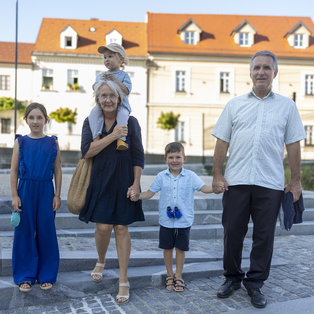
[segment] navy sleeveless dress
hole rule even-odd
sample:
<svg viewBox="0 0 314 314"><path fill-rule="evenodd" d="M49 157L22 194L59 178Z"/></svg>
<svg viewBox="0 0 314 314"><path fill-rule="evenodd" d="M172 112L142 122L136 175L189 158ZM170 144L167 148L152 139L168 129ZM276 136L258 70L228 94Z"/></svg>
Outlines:
<svg viewBox="0 0 314 314"><path fill-rule="evenodd" d="M53 210L53 199L54 195L53 176L54 162L57 155L57 150L56 137L45 136L41 138L31 138L28 136L17 135L19 146L19 173L18 194L21 200L21 221L18 227L15 227L12 257L13 278L15 283L18 284L25 282L35 283L36 281L41 282L53 283L56 281L59 264L59 253L55 225L54 221L55 213Z"/></svg>
<svg viewBox="0 0 314 314"><path fill-rule="evenodd" d="M108 224L128 225L136 221L144 221L144 215L142 209L142 201L133 202L126 197L128 189L133 183L134 179L134 175L133 166L144 167L144 153L142 144L140 127L136 118L130 116L128 123L128 135L125 142L130 146L126 151L116 151L117 140L105 148L97 155L94 158L90 184L87 191L86 200L85 204L78 218L85 222L94 222ZM81 150L83 157L88 150L93 139L88 118L84 122L82 133ZM105 124L101 136L103 138L112 132L117 123L115 123L107 133Z"/></svg>

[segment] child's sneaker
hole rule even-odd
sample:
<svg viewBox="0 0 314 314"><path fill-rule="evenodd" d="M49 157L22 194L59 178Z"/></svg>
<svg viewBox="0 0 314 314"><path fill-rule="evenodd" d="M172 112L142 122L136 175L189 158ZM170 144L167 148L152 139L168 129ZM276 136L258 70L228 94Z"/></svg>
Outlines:
<svg viewBox="0 0 314 314"><path fill-rule="evenodd" d="M122 140L120 138L117 142L117 148L115 149L122 151L128 149L128 144Z"/></svg>

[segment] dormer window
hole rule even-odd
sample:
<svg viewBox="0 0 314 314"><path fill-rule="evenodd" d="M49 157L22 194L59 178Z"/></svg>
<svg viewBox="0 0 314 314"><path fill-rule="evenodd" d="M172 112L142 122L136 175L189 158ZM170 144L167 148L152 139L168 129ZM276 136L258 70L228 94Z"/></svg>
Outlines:
<svg viewBox="0 0 314 314"><path fill-rule="evenodd" d="M177 32L180 36L181 40L187 45L197 45L197 44L200 40L200 35L203 31L201 27L191 18L180 27L179 28Z"/></svg>
<svg viewBox="0 0 314 314"><path fill-rule="evenodd" d="M241 32L240 34L239 32L239 45L242 46L249 46L249 33L245 32Z"/></svg>
<svg viewBox="0 0 314 314"><path fill-rule="evenodd" d="M303 40L304 34L295 34L294 37L294 46L295 48L302 47L303 47L304 38Z"/></svg>
<svg viewBox="0 0 314 314"><path fill-rule="evenodd" d="M195 44L195 32L187 31L185 33L185 38L184 43L187 44Z"/></svg>
<svg viewBox="0 0 314 314"><path fill-rule="evenodd" d="M65 47L72 47L72 37L67 37L69 36L65 37Z"/></svg>
<svg viewBox="0 0 314 314"><path fill-rule="evenodd" d="M122 45L122 36L117 30L113 29L113 30L106 34L106 45L110 44L111 43L117 43L121 45Z"/></svg>
<svg viewBox="0 0 314 314"><path fill-rule="evenodd" d="M233 36L234 40L235 43L241 47L251 47L254 43L254 39L255 35L257 32L255 28L246 20L245 20L240 24L232 31L231 36Z"/></svg>
<svg viewBox="0 0 314 314"><path fill-rule="evenodd" d="M76 49L77 47L78 36L76 31L69 25L66 28L61 31L60 36L60 47L63 49Z"/></svg>
<svg viewBox="0 0 314 314"><path fill-rule="evenodd" d="M310 36L312 33L306 25L301 21L299 23L295 25L292 29L289 30L285 36L287 39L290 46L297 49L305 49L309 47L309 40Z"/></svg>

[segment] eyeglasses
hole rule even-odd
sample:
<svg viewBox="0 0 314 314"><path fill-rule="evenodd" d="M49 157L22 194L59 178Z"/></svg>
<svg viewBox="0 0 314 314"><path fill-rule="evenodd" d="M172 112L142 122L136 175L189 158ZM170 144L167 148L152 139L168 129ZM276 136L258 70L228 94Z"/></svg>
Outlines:
<svg viewBox="0 0 314 314"><path fill-rule="evenodd" d="M114 94L109 94L111 95L100 95L100 98L104 99L102 100L106 100L108 99L112 101L116 100L116 99L119 97Z"/></svg>

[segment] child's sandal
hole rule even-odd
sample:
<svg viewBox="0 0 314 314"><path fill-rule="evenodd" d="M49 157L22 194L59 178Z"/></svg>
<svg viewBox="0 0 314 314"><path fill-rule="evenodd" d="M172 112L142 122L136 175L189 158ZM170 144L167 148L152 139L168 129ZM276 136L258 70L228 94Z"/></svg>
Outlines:
<svg viewBox="0 0 314 314"><path fill-rule="evenodd" d="M19 291L24 292L28 292L32 290L32 286L30 282L23 282L19 284L18 283L19 289Z"/></svg>
<svg viewBox="0 0 314 314"><path fill-rule="evenodd" d="M186 286L185 285L184 280L175 278L174 283L174 291L179 292L183 292Z"/></svg>
<svg viewBox="0 0 314 314"><path fill-rule="evenodd" d="M175 286L174 276L168 276L167 275L166 280L165 286L168 291L173 291Z"/></svg>

